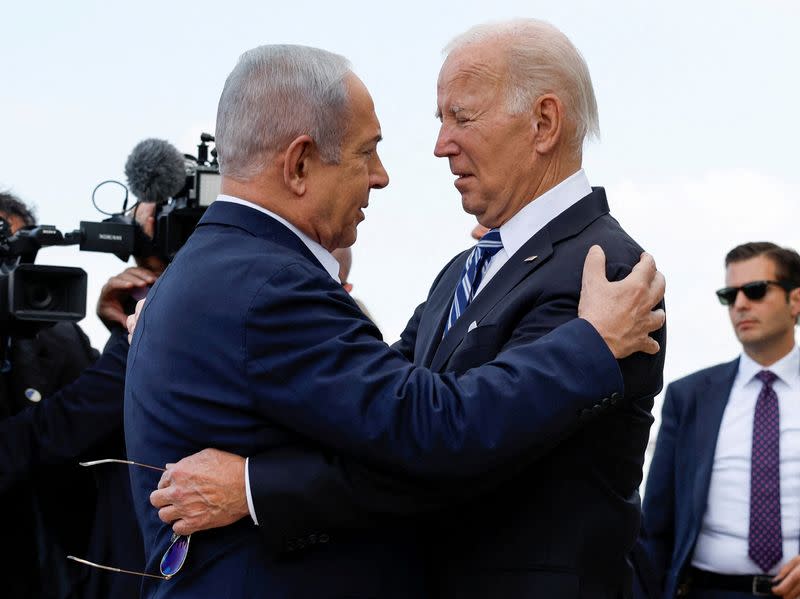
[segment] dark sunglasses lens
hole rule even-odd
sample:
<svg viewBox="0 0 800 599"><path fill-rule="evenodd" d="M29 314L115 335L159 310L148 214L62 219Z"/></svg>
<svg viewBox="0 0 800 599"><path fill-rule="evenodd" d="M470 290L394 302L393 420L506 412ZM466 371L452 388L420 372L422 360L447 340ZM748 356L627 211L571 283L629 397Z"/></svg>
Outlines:
<svg viewBox="0 0 800 599"><path fill-rule="evenodd" d="M738 288L724 288L715 292L721 304L726 306L735 303L736 297L738 293Z"/></svg>
<svg viewBox="0 0 800 599"><path fill-rule="evenodd" d="M762 281L745 284L741 288L747 298L751 300L758 300L763 298L767 292L768 283Z"/></svg>
<svg viewBox="0 0 800 599"><path fill-rule="evenodd" d="M183 565L188 553L190 536L173 535L173 540L170 546L164 554L160 563L160 567L161 573L165 576L171 576L178 572Z"/></svg>

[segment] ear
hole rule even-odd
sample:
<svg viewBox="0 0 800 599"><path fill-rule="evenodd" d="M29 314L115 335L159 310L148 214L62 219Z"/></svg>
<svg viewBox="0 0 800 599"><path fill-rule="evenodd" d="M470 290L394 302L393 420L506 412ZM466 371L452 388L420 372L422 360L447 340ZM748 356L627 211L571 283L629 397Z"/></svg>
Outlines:
<svg viewBox="0 0 800 599"><path fill-rule="evenodd" d="M534 147L541 154L551 153L558 145L562 137L565 124L564 119L564 107L560 99L555 94L549 93L538 97L534 106L532 118L533 119Z"/></svg>
<svg viewBox="0 0 800 599"><path fill-rule="evenodd" d="M342 285L344 289L348 294L352 292L353 286L351 283L343 283Z"/></svg>
<svg viewBox="0 0 800 599"><path fill-rule="evenodd" d="M791 313L795 320L796 323L800 314L800 287L794 289L789 292L789 301Z"/></svg>
<svg viewBox="0 0 800 599"><path fill-rule="evenodd" d="M283 175L286 186L294 193L299 196L303 195L306 190L306 186L311 160L311 156L314 147L314 143L311 137L307 135L301 135L291 142L284 154Z"/></svg>

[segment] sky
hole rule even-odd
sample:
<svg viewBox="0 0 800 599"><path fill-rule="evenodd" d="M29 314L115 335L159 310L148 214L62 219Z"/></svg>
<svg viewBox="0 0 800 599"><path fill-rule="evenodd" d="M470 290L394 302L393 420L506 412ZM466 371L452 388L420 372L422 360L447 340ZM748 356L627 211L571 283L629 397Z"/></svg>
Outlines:
<svg viewBox="0 0 800 599"><path fill-rule="evenodd" d="M800 249L797 200L800 195L797 141L800 137L798 65L800 61L800 5L790 0L634 2L616 0L547 2L510 0L446 2L290 2L134 2L79 0L71 3L33 1L3 5L4 32L0 39L0 185L35 206L40 222L71 232L83 220L102 220L91 204L91 191L104 179L124 180L124 162L136 143L150 136L168 140L182 152L195 153L201 131L213 133L217 102L226 77L243 51L264 43L294 43L321 47L345 55L372 93L385 138L378 149L391 178L387 189L373 192L354 248L353 293L366 305L389 342L394 341L444 263L471 244L472 217L463 213L446 160L432 156L436 134L436 80L444 47L451 38L478 23L521 17L546 19L566 33L587 59L597 96L602 137L584 148L584 167L592 185L606 187L612 214L654 257L667 280L668 344L664 379L668 382L700 368L734 358L740 349L713 291L724 285L723 257L730 248L745 241L767 240ZM101 286L126 266L114 256L80 252L75 247L41 249L36 263L79 266L89 273L88 315L81 324L96 347L101 348L108 334L92 310ZM97 194L102 208L115 211L121 203L120 190L108 185Z"/></svg>

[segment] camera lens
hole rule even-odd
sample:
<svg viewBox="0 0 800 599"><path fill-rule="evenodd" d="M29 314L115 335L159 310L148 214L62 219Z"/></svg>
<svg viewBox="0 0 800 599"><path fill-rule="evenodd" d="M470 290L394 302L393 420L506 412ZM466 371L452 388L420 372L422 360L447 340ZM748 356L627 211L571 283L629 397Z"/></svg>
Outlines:
<svg viewBox="0 0 800 599"><path fill-rule="evenodd" d="M45 310L51 307L54 302L54 298L50 289L44 285L39 284L37 285L31 285L27 290L26 297L27 303L31 308L39 310Z"/></svg>

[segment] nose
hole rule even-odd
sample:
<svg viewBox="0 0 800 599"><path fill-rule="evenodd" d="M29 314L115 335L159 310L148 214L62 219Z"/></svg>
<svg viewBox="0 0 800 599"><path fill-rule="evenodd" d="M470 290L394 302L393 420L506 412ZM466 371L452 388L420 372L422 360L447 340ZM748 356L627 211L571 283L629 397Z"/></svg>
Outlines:
<svg viewBox="0 0 800 599"><path fill-rule="evenodd" d="M749 306L750 300L746 296L740 288L737 293L736 298L732 306L733 309L741 310Z"/></svg>
<svg viewBox="0 0 800 599"><path fill-rule="evenodd" d="M387 172L383 165L376 151L374 160L375 164L372 166L370 176L370 189L381 189L386 187L389 182L389 177Z"/></svg>
<svg viewBox="0 0 800 599"><path fill-rule="evenodd" d="M449 127L444 123L441 124L439 132L434 149L434 155L437 157L445 157L457 154L458 152L458 146L454 143L450 134Z"/></svg>

